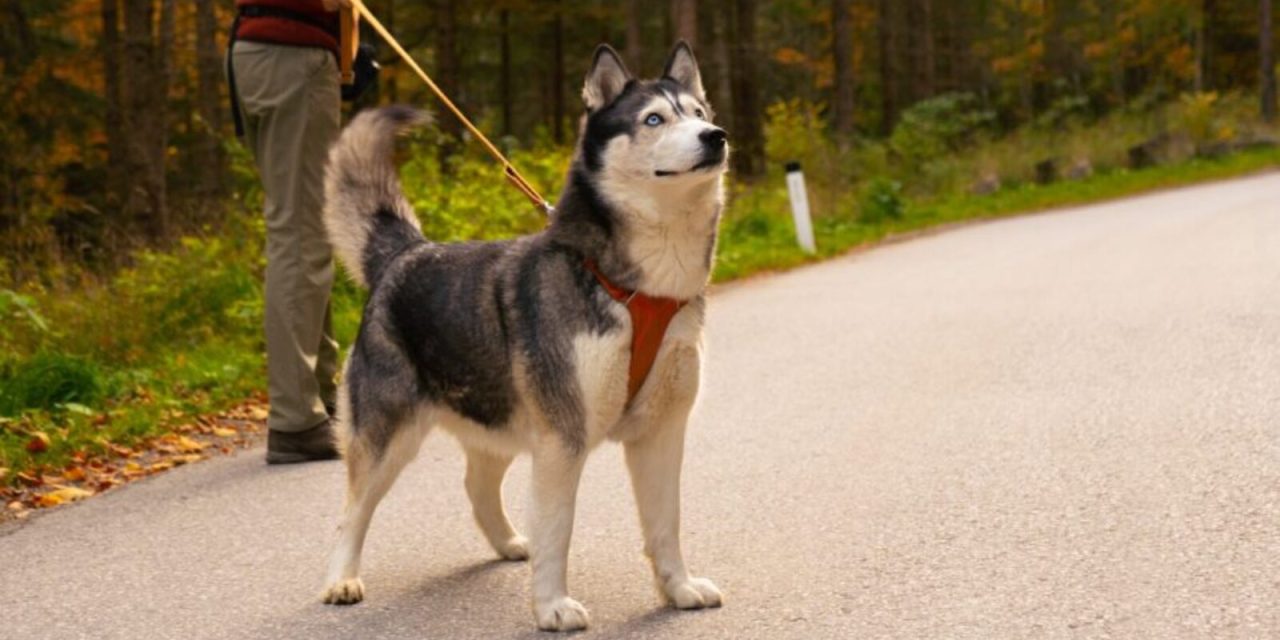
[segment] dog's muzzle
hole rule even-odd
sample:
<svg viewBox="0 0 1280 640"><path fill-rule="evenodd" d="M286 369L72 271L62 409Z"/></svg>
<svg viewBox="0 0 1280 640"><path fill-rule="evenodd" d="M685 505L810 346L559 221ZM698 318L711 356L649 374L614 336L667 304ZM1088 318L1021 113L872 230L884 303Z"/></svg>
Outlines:
<svg viewBox="0 0 1280 640"><path fill-rule="evenodd" d="M655 171L655 177L669 177L698 171L719 166L724 162L727 151L727 133L721 128L711 128L701 132L698 137L702 145L702 158L688 170L683 171L661 170Z"/></svg>

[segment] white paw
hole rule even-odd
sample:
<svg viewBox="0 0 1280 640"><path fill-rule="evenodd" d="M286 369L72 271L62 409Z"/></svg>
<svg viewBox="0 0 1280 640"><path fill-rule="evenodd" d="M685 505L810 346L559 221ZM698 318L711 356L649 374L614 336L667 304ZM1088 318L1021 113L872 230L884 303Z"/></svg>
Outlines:
<svg viewBox="0 0 1280 640"><path fill-rule="evenodd" d="M498 553L505 559L512 561L520 561L528 559L529 555L528 544L528 539L520 535L516 535L497 548Z"/></svg>
<svg viewBox="0 0 1280 640"><path fill-rule="evenodd" d="M589 623L589 616L585 607L575 600L566 596L554 600L544 605L535 605L535 615L539 629L547 631L571 631L585 629Z"/></svg>
<svg viewBox="0 0 1280 640"><path fill-rule="evenodd" d="M322 595L323 603L341 605L360 603L364 596L364 586L360 578L350 578L337 581L326 588Z"/></svg>
<svg viewBox="0 0 1280 640"><path fill-rule="evenodd" d="M713 582L705 578L690 578L685 581L671 584L664 590L669 601L678 609L691 609L712 608L721 606L723 597L720 591Z"/></svg>

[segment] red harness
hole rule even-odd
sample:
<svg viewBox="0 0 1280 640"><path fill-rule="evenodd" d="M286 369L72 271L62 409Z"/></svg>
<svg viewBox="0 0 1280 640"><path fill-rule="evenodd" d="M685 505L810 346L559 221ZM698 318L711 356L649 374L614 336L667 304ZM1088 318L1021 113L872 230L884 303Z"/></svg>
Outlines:
<svg viewBox="0 0 1280 640"><path fill-rule="evenodd" d="M657 353L672 318L687 303L671 298L655 297L636 291L629 291L616 285L603 275L594 261L589 259L584 264L611 297L626 306L630 314L633 329L628 385L628 406L634 398L646 379L656 359Z"/></svg>

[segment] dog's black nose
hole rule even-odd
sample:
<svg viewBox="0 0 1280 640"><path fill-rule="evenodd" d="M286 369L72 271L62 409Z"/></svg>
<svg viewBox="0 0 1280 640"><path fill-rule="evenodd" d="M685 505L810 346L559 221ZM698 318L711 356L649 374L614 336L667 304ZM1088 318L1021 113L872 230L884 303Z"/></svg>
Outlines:
<svg viewBox="0 0 1280 640"><path fill-rule="evenodd" d="M699 134L699 138L707 147L715 149L721 148L725 145L727 134L723 129L714 128L703 131Z"/></svg>

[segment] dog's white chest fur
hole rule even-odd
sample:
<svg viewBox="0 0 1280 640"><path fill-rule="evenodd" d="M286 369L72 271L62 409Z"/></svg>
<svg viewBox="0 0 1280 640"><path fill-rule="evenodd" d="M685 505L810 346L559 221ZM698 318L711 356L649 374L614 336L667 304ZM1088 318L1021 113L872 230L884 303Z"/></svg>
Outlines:
<svg viewBox="0 0 1280 640"><path fill-rule="evenodd" d="M630 319L626 318L624 327L601 334L589 333L578 334L573 341L574 366L583 407L584 426L589 443L594 444L603 439L623 415L627 404L631 339Z"/></svg>
<svg viewBox="0 0 1280 640"><path fill-rule="evenodd" d="M604 439L625 440L639 436L656 421L661 422L668 412L685 412L696 397L700 375L701 301L693 308L686 308L676 313L668 327L653 364L636 396L628 402L628 387L630 371L632 326L629 314L619 306L619 327L604 334L583 333L575 337L573 345L576 376L583 407L588 444L594 445Z"/></svg>

